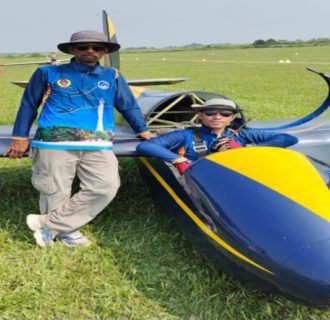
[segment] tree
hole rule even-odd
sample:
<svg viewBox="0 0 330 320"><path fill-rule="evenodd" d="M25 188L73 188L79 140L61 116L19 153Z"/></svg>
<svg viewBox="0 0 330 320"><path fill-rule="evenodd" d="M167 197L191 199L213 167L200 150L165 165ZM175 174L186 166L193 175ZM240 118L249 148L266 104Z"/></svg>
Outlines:
<svg viewBox="0 0 330 320"><path fill-rule="evenodd" d="M253 46L256 47L265 47L266 42L264 40L260 39L255 41L254 40Z"/></svg>
<svg viewBox="0 0 330 320"><path fill-rule="evenodd" d="M276 40L272 39L268 39L265 44L267 45L265 46L269 46L276 45L278 42Z"/></svg>

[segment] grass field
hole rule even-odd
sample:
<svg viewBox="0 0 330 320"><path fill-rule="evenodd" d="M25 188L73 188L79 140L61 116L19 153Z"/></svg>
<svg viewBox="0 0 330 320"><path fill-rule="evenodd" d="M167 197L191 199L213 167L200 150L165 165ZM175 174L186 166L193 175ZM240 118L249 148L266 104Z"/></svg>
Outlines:
<svg viewBox="0 0 330 320"><path fill-rule="evenodd" d="M26 213L38 213L37 193L30 184L30 159L16 160L0 159L0 319L187 319L191 320L274 319L311 320L330 319L330 312L303 306L279 296L263 292L246 284L242 283L223 273L213 264L200 255L181 233L175 223L151 195L140 176L135 162L131 159L120 159L122 185L118 195L111 205L82 231L93 240L93 245L86 249L69 249L57 244L48 250L37 248L25 224ZM307 48L243 49L179 51L140 53L124 53L121 60L123 73L128 78L173 77L190 77L190 81L173 86L165 86L166 90L196 89L220 92L238 102L249 118L258 119L293 117L307 113L322 101L326 94L326 87L318 77L303 70L306 65L326 72L330 73L330 46ZM31 66L0 68L0 124L12 123L22 93L21 89L9 84L9 80L27 80L35 68ZM11 62L20 58L0 58L0 63ZM289 59L292 63L277 63L281 60Z"/></svg>

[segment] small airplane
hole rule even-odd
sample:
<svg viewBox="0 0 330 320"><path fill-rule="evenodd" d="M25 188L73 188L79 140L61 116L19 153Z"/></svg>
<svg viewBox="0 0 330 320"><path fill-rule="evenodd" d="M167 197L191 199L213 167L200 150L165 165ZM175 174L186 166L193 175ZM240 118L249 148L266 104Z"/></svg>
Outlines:
<svg viewBox="0 0 330 320"><path fill-rule="evenodd" d="M35 61L23 62L19 62L3 64L0 64L0 67L9 67L16 66L35 65L58 65L65 62L69 61L71 59L58 59L56 55L54 54L52 54L48 60ZM27 87L28 81L13 81L11 83L23 88Z"/></svg>
<svg viewBox="0 0 330 320"><path fill-rule="evenodd" d="M129 85L138 86L161 85L166 85L174 84L185 81L189 80L189 78L162 78L160 79L126 79L126 80ZM28 81L11 81L11 83L23 88L24 88L28 85Z"/></svg>
<svg viewBox="0 0 330 320"><path fill-rule="evenodd" d="M68 59L58 59L56 55L54 54L53 54L46 60L35 61L23 62L19 62L3 64L0 64L0 67L16 66L33 65L57 65L70 60Z"/></svg>
<svg viewBox="0 0 330 320"><path fill-rule="evenodd" d="M123 125L117 125L117 132L114 141L114 151L118 157L136 157L144 178L171 213L189 239L224 271L243 281L249 281L264 289L271 289L297 301L325 308L330 308L330 134L330 76L312 69L307 69L326 81L329 91L323 103L307 116L291 121L279 120L249 122L249 127L254 127L291 133L299 138L299 143L290 149L267 147L240 148L212 154L198 160L181 175L172 165L157 159L144 157L135 150L136 146L140 141L130 129ZM169 130L198 126L199 122L195 113L190 107L192 103L199 103L212 98L225 96L219 93L194 90L190 91L170 92L139 87L139 85L154 84L151 78L147 81L137 79L135 83L131 82L130 87L138 101L150 129L158 133ZM11 126L1 126L0 131L0 154L4 153L10 142ZM117 42L113 25L109 16L103 10L103 22L104 32L110 41ZM119 52L108 54L106 64L119 68ZM244 113L242 111L233 126L240 126L246 122ZM156 79L154 83L161 82L161 79ZM35 129L31 129L32 139Z"/></svg>

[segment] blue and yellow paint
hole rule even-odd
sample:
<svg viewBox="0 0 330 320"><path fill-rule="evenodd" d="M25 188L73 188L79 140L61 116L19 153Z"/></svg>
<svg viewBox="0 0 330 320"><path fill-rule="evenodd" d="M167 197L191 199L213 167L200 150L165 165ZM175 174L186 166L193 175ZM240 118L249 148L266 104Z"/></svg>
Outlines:
<svg viewBox="0 0 330 320"><path fill-rule="evenodd" d="M211 250L216 245L223 255L239 266L278 287L283 291L301 299L309 300L317 304L328 305L330 301L330 265L328 261L330 246L330 191L316 169L303 155L291 150L266 147L243 148L210 155L194 163L185 174L185 183L182 187L192 200L200 210L193 211L178 195L177 185L173 185L167 177L171 172L157 172L147 159L141 158L144 165L158 182L193 223L198 230L209 238ZM308 268L301 267L304 259L308 259ZM316 269L321 279L313 279ZM299 264L294 263L295 258L299 260ZM303 293L304 286L309 289ZM203 219L206 215L208 223ZM319 257L313 261L312 257Z"/></svg>

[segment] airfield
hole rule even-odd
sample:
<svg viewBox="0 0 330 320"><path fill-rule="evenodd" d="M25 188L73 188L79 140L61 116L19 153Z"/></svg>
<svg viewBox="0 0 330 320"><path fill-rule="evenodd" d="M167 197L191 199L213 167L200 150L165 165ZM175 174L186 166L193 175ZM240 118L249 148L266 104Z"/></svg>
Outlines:
<svg viewBox="0 0 330 320"><path fill-rule="evenodd" d="M267 294L244 284L224 274L198 253L183 236L174 222L154 200L139 175L135 162L130 159L120 159L122 186L117 198L93 223L83 230L95 242L89 250L70 250L57 245L49 251L36 248L25 225L25 214L37 212L37 194L31 186L29 159L17 160L0 159L0 212L1 282L0 315L4 318L70 318L182 319L330 319L330 313L300 305L273 294ZM326 94L326 86L319 78L304 70L307 65L326 73L330 72L330 47L306 47L251 49L215 49L177 50L122 52L121 57L122 72L126 78L189 77L190 81L172 86L156 87L166 90L190 90L195 89L219 92L233 99L245 110L248 118L256 119L292 118L304 115L322 102ZM10 84L10 80L28 80L35 66L0 68L0 124L12 124L23 90ZM30 57L5 57L0 57L0 62L29 61Z"/></svg>

